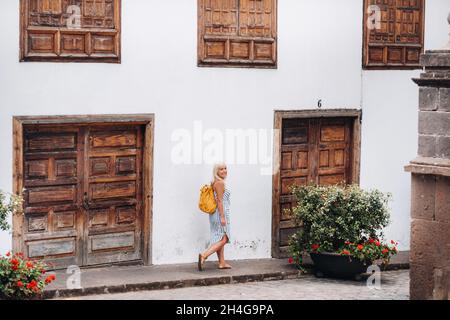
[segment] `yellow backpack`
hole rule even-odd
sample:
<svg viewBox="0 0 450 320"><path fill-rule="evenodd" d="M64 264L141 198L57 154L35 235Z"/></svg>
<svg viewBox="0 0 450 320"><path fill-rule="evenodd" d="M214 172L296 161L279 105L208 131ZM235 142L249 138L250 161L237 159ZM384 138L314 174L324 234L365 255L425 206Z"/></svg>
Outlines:
<svg viewBox="0 0 450 320"><path fill-rule="evenodd" d="M200 190L199 209L205 213L209 214L213 214L216 211L217 205L212 184L210 185L206 185L202 186Z"/></svg>

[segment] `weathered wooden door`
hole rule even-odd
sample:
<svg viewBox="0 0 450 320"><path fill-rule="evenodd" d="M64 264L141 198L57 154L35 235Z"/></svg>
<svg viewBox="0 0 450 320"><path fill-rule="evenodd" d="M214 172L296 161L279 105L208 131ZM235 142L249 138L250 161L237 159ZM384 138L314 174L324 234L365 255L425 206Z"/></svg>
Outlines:
<svg viewBox="0 0 450 320"><path fill-rule="evenodd" d="M281 138L279 149L280 170L274 177L274 192L273 255L279 257L285 257L288 253L288 245L290 236L297 230L289 211L295 205L295 201L289 190L292 185L302 185L311 184L328 185L342 183L353 183L352 169L353 149L353 132L354 118L335 117L331 118L286 118L281 120Z"/></svg>
<svg viewBox="0 0 450 320"><path fill-rule="evenodd" d="M22 237L24 242L24 253L31 258L46 258L48 262L54 263L56 267L67 265L83 265L82 246L83 242L82 229L83 214L80 201L82 193L83 167L83 149L82 136L79 128L31 127L24 131L24 182L25 212Z"/></svg>
<svg viewBox="0 0 450 320"><path fill-rule="evenodd" d="M25 212L22 238L26 255L31 258L42 258L49 262L54 263L56 268L75 264L81 266L139 260L142 260L142 196L143 127L139 125L112 126L108 125L52 126L33 125L24 127L24 162Z"/></svg>
<svg viewBox="0 0 450 320"><path fill-rule="evenodd" d="M141 229L142 179L141 175L142 161L142 129L138 127L112 127L87 127L85 135L85 172L88 176L84 178L83 195L83 210L87 217L84 229L85 249L85 259L87 265L124 261L137 260L141 258Z"/></svg>

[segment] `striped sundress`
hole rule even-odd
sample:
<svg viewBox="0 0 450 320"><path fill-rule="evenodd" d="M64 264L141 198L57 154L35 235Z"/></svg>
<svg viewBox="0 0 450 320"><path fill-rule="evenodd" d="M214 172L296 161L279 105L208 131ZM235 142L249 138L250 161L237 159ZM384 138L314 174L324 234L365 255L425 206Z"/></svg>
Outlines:
<svg viewBox="0 0 450 320"><path fill-rule="evenodd" d="M226 234L228 238L228 243L230 243L231 234L230 233L230 194L231 196L230 190L225 187L223 198L223 206L226 223L226 226L222 226L220 220L220 215L218 207L213 215L209 216L211 238L210 239L210 245L218 242L222 240L223 236ZM214 193L217 198L216 191Z"/></svg>

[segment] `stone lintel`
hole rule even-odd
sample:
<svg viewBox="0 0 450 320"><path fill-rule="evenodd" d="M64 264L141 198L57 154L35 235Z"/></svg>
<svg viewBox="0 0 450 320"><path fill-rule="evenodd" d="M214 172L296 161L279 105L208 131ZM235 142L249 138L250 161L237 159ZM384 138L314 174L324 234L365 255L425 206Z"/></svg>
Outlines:
<svg viewBox="0 0 450 320"><path fill-rule="evenodd" d="M437 158L423 157L417 157L404 167L404 171L416 174L433 175L443 176L450 177L450 159Z"/></svg>
<svg viewBox="0 0 450 320"><path fill-rule="evenodd" d="M450 50L427 50L420 58L420 63L425 72L420 75L420 78L413 78L413 81L420 86L439 87L450 88Z"/></svg>
<svg viewBox="0 0 450 320"><path fill-rule="evenodd" d="M450 51L446 50L428 50L423 54L421 55L420 62L423 67L428 68L428 67L435 68L450 68Z"/></svg>
<svg viewBox="0 0 450 320"><path fill-rule="evenodd" d="M412 80L418 85L422 87L435 87L450 88L450 78L428 78L422 77L424 78L413 78Z"/></svg>

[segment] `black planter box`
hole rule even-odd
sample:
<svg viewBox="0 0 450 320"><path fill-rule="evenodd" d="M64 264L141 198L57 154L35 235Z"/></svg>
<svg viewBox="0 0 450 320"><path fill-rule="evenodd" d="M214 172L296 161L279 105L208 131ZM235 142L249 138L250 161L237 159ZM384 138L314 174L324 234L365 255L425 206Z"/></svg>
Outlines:
<svg viewBox="0 0 450 320"><path fill-rule="evenodd" d="M310 253L311 258L314 263L314 272L316 276L320 277L325 276L341 278L352 278L357 280L361 280L361 274L366 273L368 267L373 263L369 261L364 262L349 256L340 255L335 253Z"/></svg>

